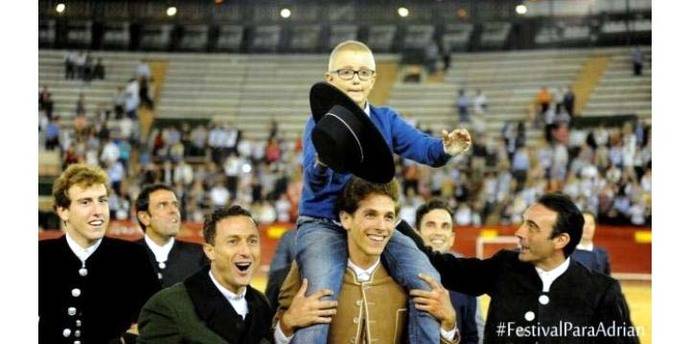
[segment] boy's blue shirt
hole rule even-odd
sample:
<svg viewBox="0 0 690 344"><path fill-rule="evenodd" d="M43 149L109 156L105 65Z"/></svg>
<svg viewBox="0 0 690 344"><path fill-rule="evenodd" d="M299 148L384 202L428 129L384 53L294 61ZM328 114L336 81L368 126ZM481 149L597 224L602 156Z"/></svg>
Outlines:
<svg viewBox="0 0 690 344"><path fill-rule="evenodd" d="M348 173L337 173L331 169L321 166L316 166L316 152L311 139L311 133L315 124L313 118L310 114L304 130L303 143L303 188L299 208L299 215L319 218L336 219L335 206L337 197L352 175ZM452 157L444 152L442 140L428 135L411 126L393 109L389 107L375 107L370 104L370 119L382 134L390 149L399 156L433 167L442 166Z"/></svg>

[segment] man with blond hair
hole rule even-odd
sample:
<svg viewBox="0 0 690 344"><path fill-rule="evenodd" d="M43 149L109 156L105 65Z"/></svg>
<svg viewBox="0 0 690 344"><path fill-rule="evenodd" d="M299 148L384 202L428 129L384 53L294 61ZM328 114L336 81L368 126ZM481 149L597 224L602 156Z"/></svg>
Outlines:
<svg viewBox="0 0 690 344"><path fill-rule="evenodd" d="M325 298L332 300L340 291L347 264L347 241L345 232L340 224L336 210L336 199L352 176L349 172L337 172L318 159L312 136L316 123L311 115L307 121L303 136L304 158L304 180L297 224L296 245L295 249L300 275L309 280L307 295L311 295L320 289L328 289L334 292ZM449 133L444 130L441 139L424 134L408 124L396 111L388 107L376 107L369 103L368 98L377 77L374 56L366 45L357 41L346 41L337 45L331 53L325 77L326 82L348 96L367 116L379 132L390 150L404 158L435 167L443 166L452 156L468 151L471 141L470 135L465 129L457 129ZM439 281L439 276L424 255L415 247L412 241L394 232L382 256L394 280L406 289L429 289L428 285L417 277L422 272ZM413 343L438 343L440 339L439 324L433 317L409 304L408 340ZM318 324L297 330L294 340L299 343L326 343L328 336L328 324ZM374 236L368 239L376 241L381 239ZM364 146L372 143L362 142Z"/></svg>
<svg viewBox="0 0 690 344"><path fill-rule="evenodd" d="M109 224L108 196L110 192L108 178L102 168L83 164L75 164L68 167L53 184L54 207L63 225L65 235L56 239L39 241L39 343L120 343L123 337L131 338L126 332L136 321L140 308L160 287L143 247L131 242L104 237Z"/></svg>

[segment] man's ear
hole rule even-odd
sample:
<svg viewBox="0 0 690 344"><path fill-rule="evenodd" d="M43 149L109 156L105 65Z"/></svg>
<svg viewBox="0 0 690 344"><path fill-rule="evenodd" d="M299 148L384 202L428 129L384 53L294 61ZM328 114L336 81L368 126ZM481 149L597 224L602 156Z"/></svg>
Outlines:
<svg viewBox="0 0 690 344"><path fill-rule="evenodd" d="M324 80L328 82L332 82L333 78L333 77L332 73L328 72L325 72L324 75Z"/></svg>
<svg viewBox="0 0 690 344"><path fill-rule="evenodd" d="M203 250L205 254L209 261L211 261L211 262L215 260L215 253L214 248L211 244L207 243L204 243L203 246Z"/></svg>
<svg viewBox="0 0 690 344"><path fill-rule="evenodd" d="M339 214L340 222L345 230L349 230L351 223L352 215L348 213L345 211L340 211Z"/></svg>
<svg viewBox="0 0 690 344"><path fill-rule="evenodd" d="M146 227L148 227L150 224L150 214L146 211L138 211L136 214L138 220Z"/></svg>
<svg viewBox="0 0 690 344"><path fill-rule="evenodd" d="M564 249L564 248L570 241L570 235L567 233L561 233L553 239L555 245L555 249Z"/></svg>
<svg viewBox="0 0 690 344"><path fill-rule="evenodd" d="M56 208L56 212L57 214L63 222L64 222L68 221L69 217L69 209L58 206Z"/></svg>

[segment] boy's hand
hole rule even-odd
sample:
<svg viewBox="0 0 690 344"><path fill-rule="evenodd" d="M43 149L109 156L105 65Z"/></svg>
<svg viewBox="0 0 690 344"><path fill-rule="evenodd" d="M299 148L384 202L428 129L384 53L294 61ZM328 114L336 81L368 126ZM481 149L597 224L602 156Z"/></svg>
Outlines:
<svg viewBox="0 0 690 344"><path fill-rule="evenodd" d="M466 152L470 148L471 144L471 137L468 131L464 129L456 129L449 133L445 130L442 131L442 138L444 151L448 154L454 156Z"/></svg>

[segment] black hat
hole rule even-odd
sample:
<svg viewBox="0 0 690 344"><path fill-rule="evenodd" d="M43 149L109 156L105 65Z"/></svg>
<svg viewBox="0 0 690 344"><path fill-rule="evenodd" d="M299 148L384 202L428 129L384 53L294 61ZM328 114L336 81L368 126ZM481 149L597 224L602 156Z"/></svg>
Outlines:
<svg viewBox="0 0 690 344"><path fill-rule="evenodd" d="M374 183L387 183L391 181L395 172L393 157L392 153L383 136L364 111L345 94L335 87L325 82L320 82L313 85L310 92L310 104L315 124L311 137L318 155L319 160L337 172L342 173L347 172Z"/></svg>

